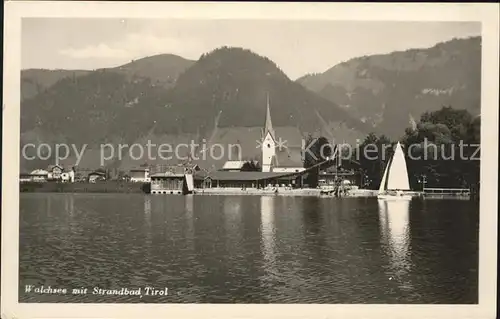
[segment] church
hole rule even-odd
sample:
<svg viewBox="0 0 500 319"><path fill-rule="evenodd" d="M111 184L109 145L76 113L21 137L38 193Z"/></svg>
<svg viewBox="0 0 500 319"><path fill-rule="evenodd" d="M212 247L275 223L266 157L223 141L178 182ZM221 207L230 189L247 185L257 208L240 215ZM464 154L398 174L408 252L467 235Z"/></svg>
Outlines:
<svg viewBox="0 0 500 319"><path fill-rule="evenodd" d="M262 133L261 158L261 172L296 173L304 171L302 152L302 137L298 128L290 127L286 127L280 128L275 131L273 128L269 102L269 95L267 101L267 109L264 129Z"/></svg>
<svg viewBox="0 0 500 319"><path fill-rule="evenodd" d="M195 179L198 179L197 183L203 183L204 188L218 187L231 188L262 188L270 185L289 186L296 183L296 179L306 170L303 166L302 153L302 136L298 127L273 127L268 96L265 123L263 128L259 130L259 136L255 136L255 143L260 146L259 163L260 167L260 171L243 171L242 168L246 161L241 160L237 161L226 161L222 168L206 175L202 174L196 174Z"/></svg>
<svg viewBox="0 0 500 319"><path fill-rule="evenodd" d="M280 173L299 173L305 170L303 166L302 143L302 134L298 128L290 126L273 128L270 109L269 97L267 97L267 105L265 123L259 134L261 136L255 136L255 142L260 149L260 153L257 157L262 172L271 173L269 172ZM225 162L220 171L233 172L239 172L247 161L241 160L230 160Z"/></svg>

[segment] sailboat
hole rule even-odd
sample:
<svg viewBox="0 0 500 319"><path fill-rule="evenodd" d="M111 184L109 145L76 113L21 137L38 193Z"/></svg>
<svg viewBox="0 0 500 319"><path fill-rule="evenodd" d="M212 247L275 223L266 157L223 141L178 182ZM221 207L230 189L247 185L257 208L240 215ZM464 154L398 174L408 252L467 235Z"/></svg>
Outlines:
<svg viewBox="0 0 500 319"><path fill-rule="evenodd" d="M396 144L396 150L386 166L377 196L378 199L411 200L412 196L403 192L410 190L409 181L405 157L403 150L399 142Z"/></svg>

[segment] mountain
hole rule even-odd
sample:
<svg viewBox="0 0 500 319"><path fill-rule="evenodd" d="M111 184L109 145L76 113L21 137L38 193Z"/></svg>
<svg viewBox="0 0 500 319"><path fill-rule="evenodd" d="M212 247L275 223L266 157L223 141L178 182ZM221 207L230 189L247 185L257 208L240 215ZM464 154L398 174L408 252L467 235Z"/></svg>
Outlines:
<svg viewBox="0 0 500 319"><path fill-rule="evenodd" d="M32 98L21 101L21 133L37 130L44 136L54 136L62 143L86 144L95 145L116 140L130 141L152 126L155 118L165 113L160 101L166 91L163 87L155 84L149 79L128 76L123 74L103 69L82 76L65 78Z"/></svg>
<svg viewBox="0 0 500 319"><path fill-rule="evenodd" d="M83 70L59 70L37 69L27 69L21 71L21 99L23 100L34 96L43 91L57 82L62 79L75 76L79 76L84 75L89 73L91 71Z"/></svg>
<svg viewBox="0 0 500 319"><path fill-rule="evenodd" d="M108 68L97 70L98 71L106 70L111 72L115 72L130 77L149 79L156 84L166 87L170 87L174 85L179 75L186 69L194 63L194 61L170 54L162 54L136 60L124 65L112 68ZM32 97L50 87L62 79L87 75L94 71L86 70L59 70L37 69L27 69L21 71L21 96L22 100Z"/></svg>
<svg viewBox="0 0 500 319"><path fill-rule="evenodd" d="M280 127L292 127L304 134L311 133L325 135L330 139L353 142L367 133L369 127L335 104L309 91L299 84L292 81L270 60L245 49L224 47L203 55L183 72L176 68L164 67L169 70L176 70L179 78L170 82L171 77L155 68L151 58L136 61L119 68L97 70L84 75L65 77L35 96L22 101L21 114L22 143L44 140L48 144L63 143L80 145L85 144L94 149L101 143L132 143L149 138L167 143L171 140L180 140L180 136L187 136L198 141L205 139L214 144L220 140L228 141L227 132L239 137L234 141L246 145L255 144L255 135L243 133L253 127L259 131L264 125L267 100L269 96L273 125Z"/></svg>
<svg viewBox="0 0 500 319"><path fill-rule="evenodd" d="M325 98L340 105L351 114L372 127L375 132L386 134L394 139L403 135L405 128L409 126L412 118L417 119L425 111L434 111L449 105L456 109L465 109L476 115L480 113L481 46L481 37L472 37L464 39L454 39L426 49L412 49L402 52L395 52L388 54L359 57L339 64L320 74L307 75L296 80L296 82Z"/></svg>
<svg viewBox="0 0 500 319"><path fill-rule="evenodd" d="M147 57L133 61L127 64L114 68L109 68L108 70L124 74L130 77L135 77L151 79L153 83L161 85L165 87L170 87L174 86L178 77L196 61L189 60L176 55L168 54L161 54L158 55Z"/></svg>
<svg viewBox="0 0 500 319"><path fill-rule="evenodd" d="M204 55L180 76L175 86L169 93L168 103L171 112L177 115L175 125L179 131L209 131L213 128L216 117L219 127L230 127L234 126L249 127L262 127L264 122L268 95L273 123L277 126L296 126L303 132L313 132L322 128L334 130L345 126L356 131L365 131L367 127L344 110L333 103L305 89L300 85L292 81L270 60L245 49L223 47Z"/></svg>

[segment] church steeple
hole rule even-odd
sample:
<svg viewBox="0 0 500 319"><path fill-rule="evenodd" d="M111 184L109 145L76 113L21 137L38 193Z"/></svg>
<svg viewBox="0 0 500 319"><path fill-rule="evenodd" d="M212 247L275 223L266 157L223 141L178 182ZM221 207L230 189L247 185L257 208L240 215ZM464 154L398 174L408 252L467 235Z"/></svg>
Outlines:
<svg viewBox="0 0 500 319"><path fill-rule="evenodd" d="M276 146L275 133L272 124L270 112L269 98L269 94L267 94L267 110L265 124L263 140L261 145L262 149L262 155L261 168L263 172L271 172L273 169L273 162L276 156L276 152L275 147Z"/></svg>
<svg viewBox="0 0 500 319"><path fill-rule="evenodd" d="M267 110L265 123L264 136L266 136L268 132L269 132L274 140L275 136L274 130L272 124L270 111L269 94L268 92L267 95Z"/></svg>

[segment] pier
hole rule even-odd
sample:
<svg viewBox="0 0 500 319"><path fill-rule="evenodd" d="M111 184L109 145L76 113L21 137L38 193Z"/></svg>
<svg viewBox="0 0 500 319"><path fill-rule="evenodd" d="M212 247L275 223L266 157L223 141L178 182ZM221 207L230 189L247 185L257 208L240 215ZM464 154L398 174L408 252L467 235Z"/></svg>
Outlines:
<svg viewBox="0 0 500 319"><path fill-rule="evenodd" d="M426 197L438 198L445 197L470 197L471 193L471 190L467 188L424 188L423 191L423 196Z"/></svg>

